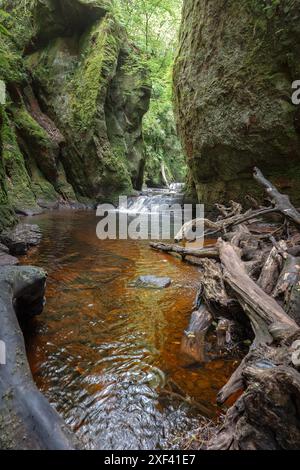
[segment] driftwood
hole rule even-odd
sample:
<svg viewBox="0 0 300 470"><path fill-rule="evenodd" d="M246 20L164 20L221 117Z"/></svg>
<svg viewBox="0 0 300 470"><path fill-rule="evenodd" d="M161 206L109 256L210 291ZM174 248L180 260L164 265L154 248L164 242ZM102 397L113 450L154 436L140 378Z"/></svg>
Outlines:
<svg viewBox="0 0 300 470"><path fill-rule="evenodd" d="M207 258L218 259L219 257L218 250L214 247L204 247L199 249L185 248L178 245L152 242L150 242L150 246L154 249L160 251L177 254L181 256L183 260L188 256L191 256L199 258Z"/></svg>
<svg viewBox="0 0 300 470"><path fill-rule="evenodd" d="M274 299L266 294L248 275L235 248L230 244L220 240L218 244L221 260L224 267L224 278L226 283L231 287L250 320L256 337L256 341L262 341L266 343L272 342L274 338L282 338L288 334L292 334L298 327L294 320L291 319Z"/></svg>
<svg viewBox="0 0 300 470"><path fill-rule="evenodd" d="M262 450L299 449L300 445L299 418L300 374L293 368L272 363L265 360L243 368L243 380L247 390L228 411L224 424L219 432L212 440L208 448L212 450Z"/></svg>
<svg viewBox="0 0 300 470"><path fill-rule="evenodd" d="M274 291L273 296L278 299L283 298L284 304L284 308L288 315L296 321L300 326L300 258L288 255Z"/></svg>
<svg viewBox="0 0 300 470"><path fill-rule="evenodd" d="M205 362L205 337L207 332L213 321L213 317L205 305L202 305L199 310L194 311L191 317L191 320L188 329L184 333L181 345L181 350L182 354L187 357L190 363L194 363L195 362L200 363Z"/></svg>
<svg viewBox="0 0 300 470"><path fill-rule="evenodd" d="M233 325L244 325L244 330L239 339L243 340L245 331L253 344L225 386L220 391L217 398L218 404L223 404L229 400L236 400L227 413L223 424L209 444L209 449L298 449L300 445L300 235L300 215L287 196L281 194L263 175L260 170L254 169L254 177L265 189L272 206L263 208L255 200L255 210L251 209L243 214L240 205L231 202L230 207L217 205L221 216L215 223L205 219L206 236L211 236L212 231L223 235L214 248L214 255L205 257L205 251L199 250L192 254L200 266L202 311L212 315L221 347L226 343L226 336ZM285 224L261 226L254 221L272 213L284 215ZM182 259L187 261L186 248L160 245L154 247L167 252L182 252ZM184 225L176 238L182 241L192 230L197 220ZM203 322L203 341L207 323ZM288 222L294 227L289 228Z"/></svg>
<svg viewBox="0 0 300 470"><path fill-rule="evenodd" d="M23 318L41 313L44 304L45 274L42 270L28 267L5 267L0 270L0 328L2 351L2 363L0 367L0 449L64 450L70 450L78 447L77 441L58 414L50 405L46 398L40 393L33 381L27 360L23 336L18 322L17 315Z"/></svg>
<svg viewBox="0 0 300 470"><path fill-rule="evenodd" d="M220 349L221 350L225 348L228 344L232 343L232 334L231 332L233 328L234 322L231 321L225 318L221 319L221 321L220 319L216 328L217 338L217 344Z"/></svg>
<svg viewBox="0 0 300 470"><path fill-rule="evenodd" d="M259 278L257 283L259 287L261 287L267 294L271 294L275 288L276 280L279 276L282 269L283 263L283 258L276 247L273 247L263 267Z"/></svg>
<svg viewBox="0 0 300 470"><path fill-rule="evenodd" d="M274 205L274 211L281 213L285 218L287 218L295 224L300 229L300 214L294 206L292 205L288 196L280 193L277 189L271 182L267 180L259 169L255 167L254 172L254 177L256 181L264 187L267 194L271 199Z"/></svg>
<svg viewBox="0 0 300 470"><path fill-rule="evenodd" d="M223 232L226 233L229 229L233 227L266 215L272 213L277 212L276 208L271 207L255 210L250 210L243 214L238 214L231 217L214 222L207 219L195 219L191 221L186 223L175 236L175 241L178 242L183 240L187 240L192 241L196 238L194 234L195 228L198 224L198 226L204 225L204 236L208 237L212 237L217 235Z"/></svg>
<svg viewBox="0 0 300 470"><path fill-rule="evenodd" d="M300 229L300 212L292 205L288 196L280 193L277 189L271 182L267 180L259 169L255 167L254 172L254 177L257 182L264 187L266 193L271 200L272 204L270 207L264 207L253 210L249 210L243 214L241 213L239 204L231 203L231 208L226 208L220 205L216 205L225 218L214 222L208 219L195 219L184 224L180 231L176 234L175 239L178 242L185 239L190 240L196 239L193 235L196 225L201 226L200 224L203 223L205 229L204 234L206 236L215 236L221 233L225 233L233 227L273 213L279 213L292 222Z"/></svg>

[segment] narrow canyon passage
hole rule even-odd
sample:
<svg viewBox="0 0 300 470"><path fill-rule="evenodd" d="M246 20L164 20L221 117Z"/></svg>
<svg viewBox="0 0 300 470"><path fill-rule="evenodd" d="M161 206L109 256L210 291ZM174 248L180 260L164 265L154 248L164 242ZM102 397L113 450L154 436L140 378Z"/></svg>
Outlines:
<svg viewBox="0 0 300 470"><path fill-rule="evenodd" d="M61 415L89 448L116 449L152 449L162 446L165 436L181 428L191 426L196 411L167 400L163 392L166 382L172 379L189 395L210 408L212 417L216 417L219 412L215 405L216 395L237 365L232 361L213 361L200 368L186 366L180 354L180 345L183 332L188 324L200 277L197 269L167 255L157 254L150 250L147 241L117 240L99 241L96 236L97 218L93 212L53 212L29 219L41 227L44 234L42 244L21 260L23 264L38 265L46 269L49 275L47 285L47 301L43 314L24 329L30 365L37 385ZM170 277L172 281L170 288L159 290L133 287L132 283L138 276L147 274Z"/></svg>

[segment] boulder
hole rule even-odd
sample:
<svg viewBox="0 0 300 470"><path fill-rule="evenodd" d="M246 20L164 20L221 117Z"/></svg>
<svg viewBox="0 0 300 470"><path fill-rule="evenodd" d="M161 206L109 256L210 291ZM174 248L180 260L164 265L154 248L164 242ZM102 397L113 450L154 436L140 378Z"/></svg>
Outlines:
<svg viewBox="0 0 300 470"><path fill-rule="evenodd" d="M3 266L14 266L19 264L19 259L8 254L4 253L0 251L0 267Z"/></svg>
<svg viewBox="0 0 300 470"><path fill-rule="evenodd" d="M159 277L152 275L147 275L145 276L141 276L136 279L133 284L136 287L146 288L153 289L161 289L169 287L171 285L172 281L170 278L166 277Z"/></svg>
<svg viewBox="0 0 300 470"><path fill-rule="evenodd" d="M50 405L46 398L40 393L33 380L27 360L23 335L16 317L25 319L33 315L41 314L43 308L46 276L44 271L36 268L28 267L7 267L0 270L0 322L1 344L0 379L0 449L7 450L70 450L79 448L76 439L58 414Z"/></svg>
<svg viewBox="0 0 300 470"><path fill-rule="evenodd" d="M0 243L0 266L15 265L19 264L19 260L9 254L9 248L4 245Z"/></svg>
<svg viewBox="0 0 300 470"><path fill-rule="evenodd" d="M40 242L42 238L42 233L40 229L37 225L23 224L19 224L12 229L8 229L4 231L0 234L0 241L9 248L10 254L15 255L25 255L30 247L37 246Z"/></svg>
<svg viewBox="0 0 300 470"><path fill-rule="evenodd" d="M298 1L273 2L269 1L229 0L225 2L205 0L185 0L183 10L179 48L174 74L175 105L179 131L187 157L189 169L190 192L195 189L199 200L209 205L231 199L241 200L249 192L253 195L261 195L251 177L252 166L259 166L268 178L272 180L285 193L289 193L295 204L300 202L300 142L299 123L300 107L292 104L292 82L300 78L300 65L298 54L300 47L300 10Z"/></svg>

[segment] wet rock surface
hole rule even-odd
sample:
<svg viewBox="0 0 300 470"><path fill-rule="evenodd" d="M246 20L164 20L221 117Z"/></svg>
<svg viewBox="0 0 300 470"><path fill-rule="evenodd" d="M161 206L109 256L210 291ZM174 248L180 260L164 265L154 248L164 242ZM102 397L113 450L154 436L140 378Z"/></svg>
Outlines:
<svg viewBox="0 0 300 470"><path fill-rule="evenodd" d="M300 20L299 2L267 2L243 0L214 1L206 0L185 0L183 10L179 49L174 72L176 112L180 134L188 158L187 162L190 169L190 188L194 189L200 201L210 205L234 199L240 200L247 194L261 194L251 178L251 168L255 165L260 167L267 177L272 179L279 189L293 197L294 204L299 202L300 138L298 123L299 107L293 105L291 100L293 80L298 80L300 73L297 51L300 46Z"/></svg>
<svg viewBox="0 0 300 470"><path fill-rule="evenodd" d="M10 255L0 251L0 267L3 266L14 265L18 265L19 263L19 262L18 258L14 257Z"/></svg>
<svg viewBox="0 0 300 470"><path fill-rule="evenodd" d="M76 440L57 413L50 405L47 400L39 391L33 381L29 366L27 361L23 335L16 316L24 321L30 316L40 314L43 310L46 275L42 269L27 267L5 267L0 270L0 322L1 340L5 346L5 355L0 366L0 449L29 450L37 450L46 449L60 450L65 449L70 450L77 447Z"/></svg>
<svg viewBox="0 0 300 470"><path fill-rule="evenodd" d="M40 214L44 210L51 210L65 206L72 208L94 204L103 200L114 202L120 194L130 194L134 187L141 189L146 158L142 130L142 120L149 107L151 88L146 67L139 62L137 50L133 51L126 32L112 13L112 0L67 0L42 0L33 3L3 1L3 8L10 12L14 3L24 4L24 11L17 21L29 27L24 38L20 38L20 50L13 49L12 55L16 54L19 70L13 70L13 74L23 73L21 82L8 79L2 83L6 86L7 105L0 108L0 230L15 223L14 213L27 216ZM13 38L18 34L18 25L12 21L11 34ZM4 70L4 76L11 72Z"/></svg>
<svg viewBox="0 0 300 470"><path fill-rule="evenodd" d="M156 289L163 289L168 287L171 285L172 281L169 277L159 277L152 275L148 275L144 276L141 276L136 279L133 284L133 286L141 288Z"/></svg>
<svg viewBox="0 0 300 470"><path fill-rule="evenodd" d="M0 266L15 265L19 264L19 260L9 254L9 248L6 246L0 243Z"/></svg>
<svg viewBox="0 0 300 470"><path fill-rule="evenodd" d="M37 246L40 242L42 238L42 233L40 229L37 225L23 224L19 224L12 229L4 230L0 235L0 241L8 248L11 255L25 255L30 247Z"/></svg>

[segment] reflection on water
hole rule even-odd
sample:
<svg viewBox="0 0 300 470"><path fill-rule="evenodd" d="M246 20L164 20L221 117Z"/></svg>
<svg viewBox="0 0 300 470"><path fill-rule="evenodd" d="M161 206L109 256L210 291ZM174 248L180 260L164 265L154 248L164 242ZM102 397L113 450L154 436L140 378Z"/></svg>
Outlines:
<svg viewBox="0 0 300 470"><path fill-rule="evenodd" d="M159 447L167 427L177 425L176 420L189 422L189 416L184 409L172 414L172 407L160 400L161 391L169 379L173 380L188 394L197 400L210 406L212 415L216 415L215 398L218 390L227 380L234 367L231 362L214 361L201 368L186 368L180 354L181 335L188 323L199 280L197 269L167 255L155 253L149 249L147 242L138 241L98 240L95 233L97 219L93 213L63 213L44 214L29 221L40 225L43 230L44 238L41 245L24 258L23 262L44 267L48 271L47 302L42 316L34 320L25 333L28 355L35 381L41 390L64 418L84 441L87 447L107 449L151 449ZM171 287L161 290L135 288L130 285L136 277L147 274L169 276L172 280Z"/></svg>

